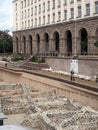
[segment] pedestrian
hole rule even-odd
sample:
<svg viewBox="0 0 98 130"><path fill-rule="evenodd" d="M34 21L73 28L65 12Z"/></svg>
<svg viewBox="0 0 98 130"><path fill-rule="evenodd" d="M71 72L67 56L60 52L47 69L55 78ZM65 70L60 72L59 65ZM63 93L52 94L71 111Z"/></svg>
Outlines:
<svg viewBox="0 0 98 130"><path fill-rule="evenodd" d="M5 66L6 68L8 63L6 61Z"/></svg>
<svg viewBox="0 0 98 130"><path fill-rule="evenodd" d="M74 70L72 68L71 73L71 81L74 81Z"/></svg>
<svg viewBox="0 0 98 130"><path fill-rule="evenodd" d="M96 83L98 86L98 74L96 77Z"/></svg>

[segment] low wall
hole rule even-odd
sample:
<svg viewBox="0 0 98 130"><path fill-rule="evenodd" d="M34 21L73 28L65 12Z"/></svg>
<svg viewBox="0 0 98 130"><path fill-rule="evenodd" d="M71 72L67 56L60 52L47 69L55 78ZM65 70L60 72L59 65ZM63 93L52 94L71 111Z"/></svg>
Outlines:
<svg viewBox="0 0 98 130"><path fill-rule="evenodd" d="M18 83L20 80L20 78L22 74L21 72L17 72L10 70L9 70L6 68L2 68L4 67L0 68L0 81L11 83Z"/></svg>
<svg viewBox="0 0 98 130"><path fill-rule="evenodd" d="M89 76L91 77L91 79L95 80L95 77L98 73L98 59L84 59L80 58L82 59L78 59L78 72L80 75ZM52 67L53 70L57 70L69 72L70 74L71 60L73 59L68 58L70 59L66 58L55 58L57 57L53 58L54 57L50 58L52 57L48 58L50 57L46 58L46 61L50 67Z"/></svg>
<svg viewBox="0 0 98 130"><path fill-rule="evenodd" d="M59 81L54 80L43 77L37 76L32 74L16 72L5 69L0 68L0 80L5 81L3 82L17 83L21 83L25 85L27 85L34 89L36 89L40 91L51 91L56 90L56 93L59 95L66 96L64 97L73 99L78 102L83 104L84 105L89 105L95 109L97 109L98 111L98 93L89 91L90 90L86 90L73 86L74 85L69 85L65 83L63 83Z"/></svg>

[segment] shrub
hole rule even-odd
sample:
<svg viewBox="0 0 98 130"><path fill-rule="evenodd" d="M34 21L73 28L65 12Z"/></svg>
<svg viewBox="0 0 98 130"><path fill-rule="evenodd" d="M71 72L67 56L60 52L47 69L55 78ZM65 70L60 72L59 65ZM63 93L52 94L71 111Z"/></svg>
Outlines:
<svg viewBox="0 0 98 130"><path fill-rule="evenodd" d="M94 44L94 46L98 47L98 42L97 40Z"/></svg>
<svg viewBox="0 0 98 130"><path fill-rule="evenodd" d="M19 55L18 55L11 60L15 62L22 60L23 60L27 57L23 54Z"/></svg>
<svg viewBox="0 0 98 130"><path fill-rule="evenodd" d="M31 60L33 62L37 62L38 61L38 57L37 56L33 56Z"/></svg>
<svg viewBox="0 0 98 130"><path fill-rule="evenodd" d="M41 58L41 63L45 63L45 58Z"/></svg>
<svg viewBox="0 0 98 130"><path fill-rule="evenodd" d="M87 48L87 42L86 41L82 41L81 43L83 51L84 50Z"/></svg>
<svg viewBox="0 0 98 130"><path fill-rule="evenodd" d="M41 63L45 63L45 58L40 58L36 56L35 56L30 60L33 62Z"/></svg>

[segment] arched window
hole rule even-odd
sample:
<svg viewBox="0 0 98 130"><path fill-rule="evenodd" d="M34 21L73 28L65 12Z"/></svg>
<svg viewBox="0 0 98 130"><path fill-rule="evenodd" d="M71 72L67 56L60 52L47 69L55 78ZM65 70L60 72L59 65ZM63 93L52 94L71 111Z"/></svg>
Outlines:
<svg viewBox="0 0 98 130"><path fill-rule="evenodd" d="M97 28L96 32L95 36L96 34L96 39L98 42L98 28Z"/></svg>
<svg viewBox="0 0 98 130"><path fill-rule="evenodd" d="M54 41L55 47L55 51L59 52L59 43L60 45L59 41L60 43L59 33L56 31L54 34Z"/></svg>
<svg viewBox="0 0 98 130"><path fill-rule="evenodd" d="M26 38L27 37L23 36L23 52L26 53Z"/></svg>
<svg viewBox="0 0 98 130"><path fill-rule="evenodd" d="M45 36L45 52L48 53L49 51L49 37L48 33L45 33L44 38Z"/></svg>
<svg viewBox="0 0 98 130"><path fill-rule="evenodd" d="M87 32L85 28L83 28L80 30L81 40L81 54L87 54L88 50L88 36Z"/></svg>
<svg viewBox="0 0 98 130"><path fill-rule="evenodd" d="M39 34L36 35L37 43L37 53L40 53L40 38Z"/></svg>
<svg viewBox="0 0 98 130"><path fill-rule="evenodd" d="M67 49L67 54L68 56L72 55L72 35L70 30L69 29L66 33L66 37Z"/></svg>
<svg viewBox="0 0 98 130"><path fill-rule="evenodd" d="M32 55L33 52L32 47L32 37L33 36L29 35L29 42L30 54Z"/></svg>

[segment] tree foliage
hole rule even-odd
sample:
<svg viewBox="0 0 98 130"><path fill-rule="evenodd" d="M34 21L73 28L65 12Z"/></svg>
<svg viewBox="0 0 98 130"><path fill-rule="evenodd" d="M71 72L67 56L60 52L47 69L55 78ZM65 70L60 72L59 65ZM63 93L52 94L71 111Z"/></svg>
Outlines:
<svg viewBox="0 0 98 130"><path fill-rule="evenodd" d="M4 31L0 31L0 53L12 53L13 48L12 41L12 36L8 34L8 30Z"/></svg>
<svg viewBox="0 0 98 130"><path fill-rule="evenodd" d="M83 41L82 40L81 45L82 52L87 52L87 41Z"/></svg>
<svg viewBox="0 0 98 130"><path fill-rule="evenodd" d="M98 42L97 40L94 44L94 46L98 47Z"/></svg>

